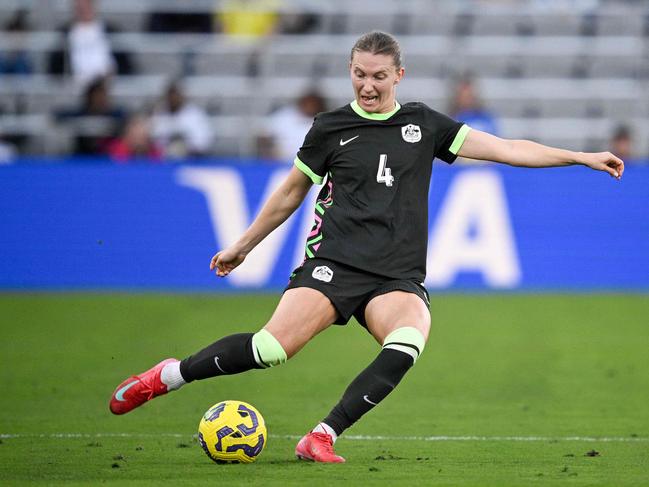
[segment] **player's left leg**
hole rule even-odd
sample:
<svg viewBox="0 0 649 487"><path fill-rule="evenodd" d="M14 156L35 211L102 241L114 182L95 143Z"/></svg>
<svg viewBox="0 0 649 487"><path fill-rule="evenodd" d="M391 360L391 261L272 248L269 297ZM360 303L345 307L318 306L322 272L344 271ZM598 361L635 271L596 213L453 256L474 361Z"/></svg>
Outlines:
<svg viewBox="0 0 649 487"><path fill-rule="evenodd" d="M422 353L430 328L430 314L427 306L417 294L401 291L393 291L375 297L368 304L365 310L365 317L368 329L382 346L382 350L374 361L352 381L344 393L342 398L329 414L312 432L329 434L333 440L386 397L396 386Z"/></svg>
<svg viewBox="0 0 649 487"><path fill-rule="evenodd" d="M379 344L383 345L388 335L401 328L406 327L416 328L423 337L426 342L430 331L431 321L430 312L428 306L418 294L399 290L376 296L366 305L365 314L367 327Z"/></svg>

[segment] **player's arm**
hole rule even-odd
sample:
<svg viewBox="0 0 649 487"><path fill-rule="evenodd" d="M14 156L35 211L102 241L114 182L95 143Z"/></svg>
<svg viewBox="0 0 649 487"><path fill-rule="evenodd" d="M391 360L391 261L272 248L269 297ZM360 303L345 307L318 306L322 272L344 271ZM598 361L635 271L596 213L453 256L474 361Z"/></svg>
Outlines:
<svg viewBox="0 0 649 487"><path fill-rule="evenodd" d="M210 264L210 270L216 270L216 275L223 277L227 275L235 268L242 263L246 256L267 236L287 219L302 203L312 185L312 181L294 165L291 171L283 183L269 198L253 222L236 243L214 255Z"/></svg>
<svg viewBox="0 0 649 487"><path fill-rule="evenodd" d="M527 140L515 140L503 139L487 133L472 129L468 133L457 155L466 158L498 162L514 166L536 168L565 166L578 164L609 173L613 177L620 179L624 171L624 162L610 152L592 153L575 152L547 146Z"/></svg>

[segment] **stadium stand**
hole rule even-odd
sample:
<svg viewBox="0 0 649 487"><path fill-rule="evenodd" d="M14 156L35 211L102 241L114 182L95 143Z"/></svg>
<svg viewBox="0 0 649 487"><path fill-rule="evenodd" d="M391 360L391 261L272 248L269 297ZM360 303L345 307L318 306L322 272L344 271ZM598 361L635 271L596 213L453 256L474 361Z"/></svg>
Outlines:
<svg viewBox="0 0 649 487"><path fill-rule="evenodd" d="M479 79L485 106L501 116L501 136L512 138L535 136L538 141L583 150L605 150L614 128L623 122L637 134L649 134L649 42L649 4L636 1L482 1L370 0L346 1L284 0L279 9L280 16L304 13L312 17L309 34L276 33L260 39L240 39L221 34L149 33L148 24L151 12L209 13L213 19L225 3L211 0L174 1L168 0L109 0L96 2L101 18L117 27L119 32L108 36L115 50L129 50L137 70L135 75L114 77L112 85L115 102L133 112L151 107L170 79L184 77L187 96L209 113L214 139L212 154L218 156L255 157L257 131L270 111L291 101L294 95L315 84L322 90L331 108L351 100L346 61L349 49L359 33L377 28L396 33L403 45L407 75L399 90L400 101L421 100L443 112L447 107L453 77L468 71ZM0 25L5 25L18 8L27 8L31 32L0 31L0 53L22 49L31 55L33 75L0 75L0 136L16 145L22 155L58 155L70 153L75 135L72 128L59 125L50 115L57 107L77 103L81 90L70 77L47 76L47 55L64 41L56 28L70 18L72 1L0 0ZM649 154L649 139L641 136L636 142L637 157Z"/></svg>

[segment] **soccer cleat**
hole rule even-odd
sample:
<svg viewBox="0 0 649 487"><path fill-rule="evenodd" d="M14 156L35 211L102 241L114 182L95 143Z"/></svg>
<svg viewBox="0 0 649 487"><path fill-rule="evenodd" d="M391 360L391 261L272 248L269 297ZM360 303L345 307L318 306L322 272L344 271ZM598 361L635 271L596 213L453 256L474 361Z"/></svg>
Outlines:
<svg viewBox="0 0 649 487"><path fill-rule="evenodd" d="M314 432L310 432L301 439L298 443L295 450L295 454L298 459L326 463L344 463L345 459L343 457L336 455L333 449L333 441L330 435L324 433Z"/></svg>
<svg viewBox="0 0 649 487"><path fill-rule="evenodd" d="M167 386L160 380L161 372L165 365L179 361L172 358L164 360L142 374L128 378L120 384L112 395L109 406L112 413L118 415L127 413L153 398L168 393Z"/></svg>

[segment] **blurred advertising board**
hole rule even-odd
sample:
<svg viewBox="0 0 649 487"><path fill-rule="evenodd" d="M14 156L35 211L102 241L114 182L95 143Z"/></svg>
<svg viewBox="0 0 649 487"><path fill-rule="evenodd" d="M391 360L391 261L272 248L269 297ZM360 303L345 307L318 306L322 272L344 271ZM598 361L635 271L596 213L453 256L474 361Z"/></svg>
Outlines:
<svg viewBox="0 0 649 487"><path fill-rule="evenodd" d="M41 161L23 161L12 166L0 167L0 288L7 290L154 290L173 291L282 290L291 272L303 260L305 239L313 222L313 204L318 188L313 190L302 207L248 256L244 264L227 278L219 280L207 269L213 253L234 241L243 232L270 193L282 182L290 167L235 161L216 161L210 164L117 166L95 163L48 164ZM622 182L580 167L532 170L490 165L447 165L436 161L430 191L427 285L430 290L613 291L649 291L649 166L628 167Z"/></svg>

